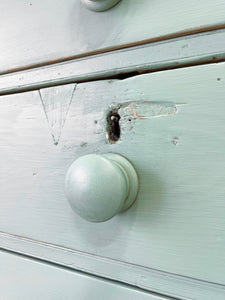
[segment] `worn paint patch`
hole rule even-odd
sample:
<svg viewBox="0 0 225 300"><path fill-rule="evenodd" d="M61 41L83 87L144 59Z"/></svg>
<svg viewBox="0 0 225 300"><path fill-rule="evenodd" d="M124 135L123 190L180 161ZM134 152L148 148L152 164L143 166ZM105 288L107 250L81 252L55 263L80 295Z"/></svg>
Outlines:
<svg viewBox="0 0 225 300"><path fill-rule="evenodd" d="M71 103L76 88L76 84L69 84L71 85L66 85L47 88L39 90L39 93L42 104L48 123L50 127L52 137L55 145L58 145L61 135Z"/></svg>
<svg viewBox="0 0 225 300"><path fill-rule="evenodd" d="M126 120L131 122L132 120L137 119L143 120L155 117L162 117L171 116L177 113L177 107L174 103L170 102L159 102L143 101L139 101L137 102L132 102L121 104L119 107L118 112L121 118L121 119Z"/></svg>

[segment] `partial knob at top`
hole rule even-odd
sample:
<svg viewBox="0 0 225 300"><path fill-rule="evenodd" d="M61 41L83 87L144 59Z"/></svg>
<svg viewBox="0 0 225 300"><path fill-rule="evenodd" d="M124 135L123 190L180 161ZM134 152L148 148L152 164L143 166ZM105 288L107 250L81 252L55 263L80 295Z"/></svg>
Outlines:
<svg viewBox="0 0 225 300"><path fill-rule="evenodd" d="M117 214L127 209L132 205L136 198L138 190L138 178L135 170L132 164L124 157L114 153L102 154L104 155L91 154L78 158L70 167L67 172L65 180L65 192L68 200L73 210L84 219L93 222L102 222L110 219Z"/></svg>
<svg viewBox="0 0 225 300"><path fill-rule="evenodd" d="M122 0L81 0L82 3L89 9L93 11L100 12L105 11L113 7L119 2Z"/></svg>

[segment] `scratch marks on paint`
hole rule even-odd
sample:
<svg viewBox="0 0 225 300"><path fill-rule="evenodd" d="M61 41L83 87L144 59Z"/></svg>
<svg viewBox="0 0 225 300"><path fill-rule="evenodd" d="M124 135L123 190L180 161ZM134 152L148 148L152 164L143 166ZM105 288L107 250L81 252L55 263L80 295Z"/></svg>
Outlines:
<svg viewBox="0 0 225 300"><path fill-rule="evenodd" d="M55 145L58 145L66 119L73 97L77 84L68 84L70 85L57 86L55 87L45 88L38 91L39 93L42 104L48 123L50 127L52 137Z"/></svg>

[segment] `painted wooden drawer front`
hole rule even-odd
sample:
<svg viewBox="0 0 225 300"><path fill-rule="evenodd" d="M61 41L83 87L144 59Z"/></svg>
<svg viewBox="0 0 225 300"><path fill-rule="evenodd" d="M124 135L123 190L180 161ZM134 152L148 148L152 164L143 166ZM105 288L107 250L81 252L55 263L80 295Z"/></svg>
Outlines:
<svg viewBox="0 0 225 300"><path fill-rule="evenodd" d="M224 122L225 64L221 63L142 75L123 80L109 80L53 87L36 91L5 96L0 97L0 137L1 162L0 177L0 216L1 246L30 254L38 244L38 256L53 260L57 251L62 254L57 257L57 262L104 276L108 276L109 269L114 268L112 278L128 282L148 289L153 279L147 272L158 271L167 276L189 277L204 285L213 284L223 291L225 283L225 193L224 186L225 178L224 165L225 155ZM133 163L139 175L140 189L137 200L129 210L104 223L91 223L82 219L71 210L64 193L64 180L67 169L77 157L91 153L106 153L114 152L125 156ZM117 143L109 143L106 137L107 115L111 109L116 109L120 117L121 136ZM11 234L14 241L12 247L4 241L7 233ZM65 263L66 252L70 254L70 259ZM29 238L34 246L29 248ZM136 269L136 275L129 275ZM27 242L27 246L19 246Z"/></svg>
<svg viewBox="0 0 225 300"><path fill-rule="evenodd" d="M155 1L149 0L121 0L115 7L103 12L95 12L91 11L81 3L83 0L34 0L28 1L2 0L0 4L0 9L2 13L0 23L0 73L9 70L72 57L89 53L95 51L117 48L125 45L138 43L158 38L165 38L173 35L186 34L190 32L206 30L213 27L225 26L224 10L225 12L225 4L223 0L193 0L189 1L181 0L172 0L168 1L160 0ZM85 0L90 2L94 0Z"/></svg>
<svg viewBox="0 0 225 300"><path fill-rule="evenodd" d="M0 284L1 292L0 299L9 300L27 300L31 299L38 300L44 299L51 300L69 300L73 299L86 300L90 299L129 300L134 300L138 299L143 300L164 300L172 298L162 297L127 286L97 278L63 268L37 261L4 252L0 252L0 263L1 267L0 274Z"/></svg>

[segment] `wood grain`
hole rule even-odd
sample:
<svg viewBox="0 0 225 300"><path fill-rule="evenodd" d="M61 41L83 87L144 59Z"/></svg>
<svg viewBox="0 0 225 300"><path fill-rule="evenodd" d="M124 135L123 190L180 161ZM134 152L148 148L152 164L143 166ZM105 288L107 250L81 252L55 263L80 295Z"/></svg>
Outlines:
<svg viewBox="0 0 225 300"><path fill-rule="evenodd" d="M143 268L181 276L190 277L203 282L203 287L208 281L224 288L225 280L225 264L224 255L225 249L224 162L225 156L224 123L225 63L195 67L137 76L126 80L109 80L78 84L69 109L58 145L54 145L38 91L10 95L1 97L0 106L1 121L0 132L1 165L0 176L1 205L0 216L0 229L4 232L37 240L91 256L94 259L102 261L107 269L107 259L114 261L119 270L120 263L127 265L128 269ZM84 221L73 213L65 198L63 187L66 170L75 159L83 154L113 152L126 156L134 165L139 175L140 183L140 191L136 202L129 211L101 224L94 224ZM133 103L130 113L121 112L121 140L114 144L107 143L106 134L106 117L109 110L116 107L124 109ZM147 276L136 284L146 288L150 287L151 277ZM86 265L87 271L96 273L92 265ZM123 277L124 282L131 280L128 271ZM120 276L114 273L114 279Z"/></svg>
<svg viewBox="0 0 225 300"><path fill-rule="evenodd" d="M155 1L143 0L139 1L133 0L123 0L113 8L105 12L97 13L89 10L78 0L67 0L63 1L57 0L34 0L28 1L2 0L0 6L1 13L0 28L0 73L6 72L21 68L26 68L36 65L65 60L82 55L87 55L94 52L105 51L149 41L158 40L191 33L224 27L225 23L224 15L225 5L224 0L197 0L173 0L167 1L159 0Z"/></svg>

